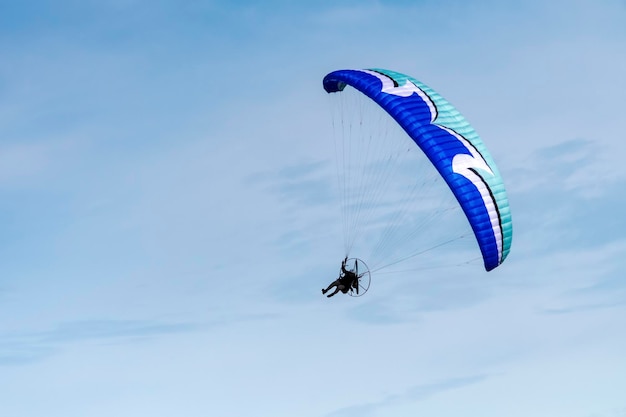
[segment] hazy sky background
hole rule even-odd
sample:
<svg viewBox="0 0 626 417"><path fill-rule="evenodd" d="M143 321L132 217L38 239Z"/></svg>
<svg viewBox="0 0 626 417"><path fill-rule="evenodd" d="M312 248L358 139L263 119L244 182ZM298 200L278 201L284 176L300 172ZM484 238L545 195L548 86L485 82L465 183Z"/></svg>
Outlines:
<svg viewBox="0 0 626 417"><path fill-rule="evenodd" d="M623 125L626 97L626 4L623 0L523 1L153 1L0 1L0 415L64 417L157 416L388 417L393 416L486 417L626 417L626 173ZM324 298L318 291L335 277L343 253L330 156L328 99L320 84L324 74L337 69L383 67L410 74L440 92L470 120L490 149L507 185L514 225L512 252L503 266L487 274L481 267L373 278L372 288L364 298Z"/></svg>

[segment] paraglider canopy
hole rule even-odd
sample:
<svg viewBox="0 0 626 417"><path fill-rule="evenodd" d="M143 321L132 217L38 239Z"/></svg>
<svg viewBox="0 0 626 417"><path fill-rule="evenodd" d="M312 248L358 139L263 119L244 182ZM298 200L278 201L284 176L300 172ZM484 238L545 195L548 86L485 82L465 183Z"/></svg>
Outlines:
<svg viewBox="0 0 626 417"><path fill-rule="evenodd" d="M493 159L478 134L455 108L432 89L413 78L397 72L381 69L341 70L332 72L324 77L323 86L328 93L340 93L349 85L371 99L392 117L430 161L453 194L470 224L481 252L486 271L494 269L505 260L510 250L512 238L512 224L508 201L501 176Z"/></svg>

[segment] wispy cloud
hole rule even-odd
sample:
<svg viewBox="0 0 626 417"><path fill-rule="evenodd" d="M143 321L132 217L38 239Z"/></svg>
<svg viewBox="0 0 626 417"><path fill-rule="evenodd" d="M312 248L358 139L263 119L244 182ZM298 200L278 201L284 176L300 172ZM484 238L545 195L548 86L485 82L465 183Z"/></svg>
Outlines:
<svg viewBox="0 0 626 417"><path fill-rule="evenodd" d="M411 388L402 393L387 396L379 400L363 404L346 407L335 411L327 415L327 417L365 417L374 415L376 412L386 407L423 400L436 395L449 391L459 389L485 381L490 375L475 375L467 377L459 377L423 385L419 385Z"/></svg>
<svg viewBox="0 0 626 417"><path fill-rule="evenodd" d="M84 140L80 141L74 133L65 137L49 138L43 141L24 140L20 141L16 140L0 146L0 191L32 187L41 188L43 184L49 185L50 179L58 176L62 170L78 162L80 153L87 145Z"/></svg>
<svg viewBox="0 0 626 417"><path fill-rule="evenodd" d="M604 411L595 412L584 417L626 417L626 406L622 406L624 407L617 407L610 409L602 410ZM626 2L625 0L624 5L626 8Z"/></svg>
<svg viewBox="0 0 626 417"><path fill-rule="evenodd" d="M557 299L553 301L552 305L544 308L540 311L545 314L563 314L623 307L626 303L626 283L623 279L622 272L626 267L626 262L621 255L626 251L626 242L618 241L599 246L593 250L586 248L575 250L563 251L552 256L555 265L546 270L546 274L560 278L557 282L561 282L562 288Z"/></svg>
<svg viewBox="0 0 626 417"><path fill-rule="evenodd" d="M66 344L84 341L130 341L180 333L199 331L201 326L189 323L163 323L147 321L117 320L89 320L63 323L52 329L40 332L5 334L0 339L0 364L11 365L19 365L44 359L58 351Z"/></svg>
<svg viewBox="0 0 626 417"><path fill-rule="evenodd" d="M285 165L279 166L274 169L253 173L246 178L245 183L251 186L260 188L275 195L278 199L290 209L296 208L301 209L314 205L327 204L333 201L332 193L334 189L332 181L332 172L329 168L329 161L304 161L294 165Z"/></svg>
<svg viewBox="0 0 626 417"><path fill-rule="evenodd" d="M31 344L21 340L0 341L0 366L10 366L23 365L42 360L57 352L58 348L48 345Z"/></svg>
<svg viewBox="0 0 626 417"><path fill-rule="evenodd" d="M618 307L622 307L626 305L626 300L620 300L618 301L612 301L603 303L589 304L581 304L567 307L559 308L547 308L541 311L542 313L552 315L576 313L598 310L607 309Z"/></svg>
<svg viewBox="0 0 626 417"><path fill-rule="evenodd" d="M183 322L164 322L145 320L87 320L62 323L51 329L38 332L24 333L16 333L0 335L0 365L21 365L45 359L59 351L69 344L83 342L110 343L130 343L186 333L211 331L215 327L244 322L272 319L275 315L259 314L257 315L241 315L217 318L211 321L199 323Z"/></svg>
<svg viewBox="0 0 626 417"><path fill-rule="evenodd" d="M622 215L625 204L621 195L615 192L616 188L623 189L626 185L626 179L599 172L604 169L602 160L598 159L598 154L607 151L589 140L570 140L538 150L525 167L511 173L507 181L514 223L514 252L518 250L517 241L532 237L533 245L519 245L519 248L542 256L547 249L559 251L570 248L596 247L622 238L622 232L626 227L626 218Z"/></svg>
<svg viewBox="0 0 626 417"><path fill-rule="evenodd" d="M373 300L366 300L360 305L349 310L349 318L363 322L373 324L394 324L417 321L423 313L438 311L450 311L468 308L479 304L492 297L498 284L481 278L484 273L481 265L424 270L402 275L373 275L374 285L377 286L378 296ZM387 294L381 296L381 291Z"/></svg>

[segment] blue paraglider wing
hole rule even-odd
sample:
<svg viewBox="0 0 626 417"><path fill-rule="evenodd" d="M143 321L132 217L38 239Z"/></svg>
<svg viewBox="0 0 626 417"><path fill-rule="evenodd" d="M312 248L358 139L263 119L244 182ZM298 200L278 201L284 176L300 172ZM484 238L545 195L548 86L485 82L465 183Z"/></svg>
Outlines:
<svg viewBox="0 0 626 417"><path fill-rule="evenodd" d="M486 270L492 270L503 262L509 253L512 239L512 224L508 201L502 180L494 161L476 132L454 107L428 86L406 75L383 69L339 70L326 75L322 84L328 93L341 92L348 85L365 94L391 115L422 150L449 186L463 210L473 230L482 254Z"/></svg>

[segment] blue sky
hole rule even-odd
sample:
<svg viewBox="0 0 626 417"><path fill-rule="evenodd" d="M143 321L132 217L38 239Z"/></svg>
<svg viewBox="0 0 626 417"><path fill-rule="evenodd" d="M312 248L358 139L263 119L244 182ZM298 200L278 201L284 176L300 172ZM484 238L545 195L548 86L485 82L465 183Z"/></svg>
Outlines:
<svg viewBox="0 0 626 417"><path fill-rule="evenodd" d="M622 123L626 100L626 2L617 0L531 1L369 1L265 2L112 0L0 2L0 416L17 416L311 416L626 417L626 335L626 259L626 172ZM334 278L343 253L334 185L328 104L320 79L334 69L380 67L407 73L433 87L456 106L481 134L505 179L514 222L514 238L510 258L490 274L475 266L395 276L374 276L370 292L362 298L323 298L318 290Z"/></svg>

